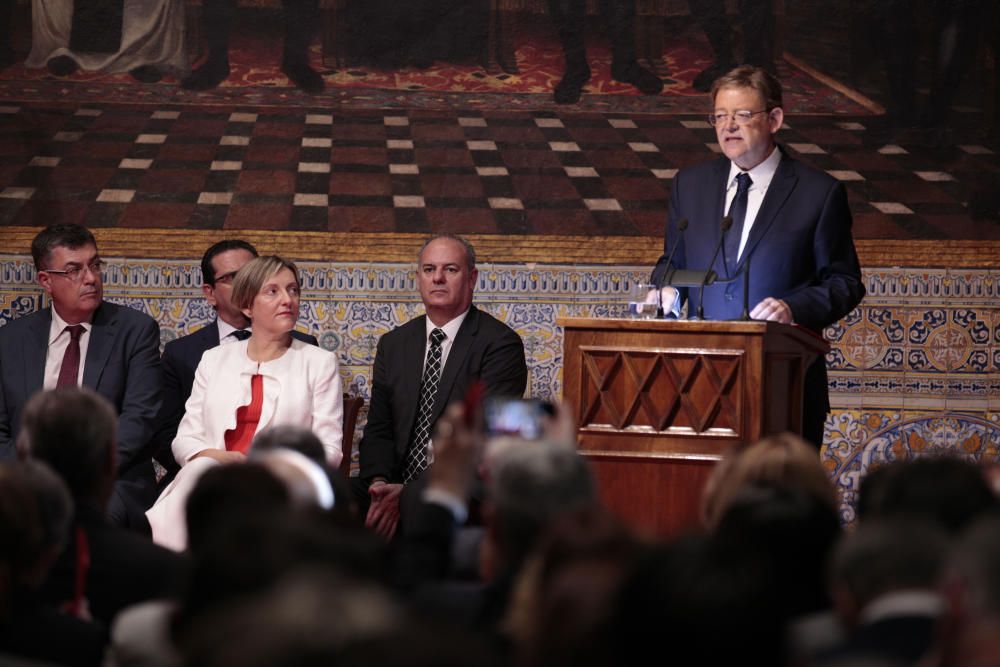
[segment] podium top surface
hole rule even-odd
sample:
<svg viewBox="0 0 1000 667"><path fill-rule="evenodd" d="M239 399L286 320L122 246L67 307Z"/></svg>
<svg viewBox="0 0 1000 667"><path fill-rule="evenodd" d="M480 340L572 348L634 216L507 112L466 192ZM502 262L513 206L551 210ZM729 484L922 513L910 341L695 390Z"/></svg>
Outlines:
<svg viewBox="0 0 1000 667"><path fill-rule="evenodd" d="M816 351L825 353L829 345L820 335L802 327L774 322L753 320L742 321L641 319L643 318L607 318L557 317L555 323L566 329L577 329L619 331L658 331L695 334L699 333L714 334L771 335L781 335L792 336Z"/></svg>

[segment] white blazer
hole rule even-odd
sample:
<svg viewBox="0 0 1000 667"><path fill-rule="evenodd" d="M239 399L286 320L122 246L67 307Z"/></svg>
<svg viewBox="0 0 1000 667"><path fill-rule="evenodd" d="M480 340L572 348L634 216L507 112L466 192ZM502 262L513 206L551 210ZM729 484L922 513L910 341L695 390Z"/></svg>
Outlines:
<svg viewBox="0 0 1000 667"><path fill-rule="evenodd" d="M251 378L257 372L263 376L264 399L257 432L271 426L290 425L310 428L323 443L327 460L332 467L337 467L342 459L343 397L336 355L293 338L291 346L280 358L259 365L248 358L246 341L222 345L205 352L196 371L192 392L172 446L173 454L182 468L146 514L151 527L153 542L182 552L187 546L185 507L187 499L201 475L219 463L207 457L191 458L205 449L225 450L225 432L235 427L237 409L251 403Z"/></svg>
<svg viewBox="0 0 1000 667"><path fill-rule="evenodd" d="M251 377L257 372L263 376L264 399L257 433L270 426L293 425L311 429L323 443L328 463L335 469L342 459L343 408L342 386L335 354L293 338L291 347L278 359L259 364L247 356L247 341L221 345L205 352L196 371L192 392L185 406L185 412L172 445L173 456L183 468L196 453L211 448L225 450L225 432L236 427L236 413L239 407L249 405L251 401Z"/></svg>

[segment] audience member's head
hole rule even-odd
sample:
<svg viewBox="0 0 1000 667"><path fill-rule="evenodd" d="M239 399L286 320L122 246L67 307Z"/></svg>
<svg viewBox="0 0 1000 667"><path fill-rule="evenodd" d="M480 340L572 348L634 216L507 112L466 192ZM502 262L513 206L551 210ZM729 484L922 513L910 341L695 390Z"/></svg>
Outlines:
<svg viewBox="0 0 1000 667"><path fill-rule="evenodd" d="M328 466L323 445L314 432L307 428L288 425L279 425L264 430L255 435L250 451L250 459L264 464L288 486L297 505L317 505L323 508L352 513L354 502L353 494L347 481L339 471Z"/></svg>
<svg viewBox="0 0 1000 667"><path fill-rule="evenodd" d="M556 519L542 537L538 547L522 569L508 617L508 625L524 667L550 667L618 664L618 653L612 634L614 606L623 580L633 567L640 552L640 544L621 522L604 510L591 508Z"/></svg>
<svg viewBox="0 0 1000 667"><path fill-rule="evenodd" d="M895 593L935 592L949 545L947 536L942 529L928 521L901 518L897 519L876 519L860 523L853 532L846 534L834 550L830 570L831 590L837 613L849 628L858 624L866 610L875 602Z"/></svg>
<svg viewBox="0 0 1000 667"><path fill-rule="evenodd" d="M972 521L983 515L997 513L1000 505L980 467L974 463L954 457L941 456L894 462L880 470L875 478L864 478L861 485L863 504L859 504L859 521L877 517L913 516L935 521L951 534L958 533Z"/></svg>
<svg viewBox="0 0 1000 667"><path fill-rule="evenodd" d="M201 263L203 282L202 289L207 301L216 311L219 318L230 325L239 329L244 329L249 325L249 321L240 309L236 308L232 302L233 281L238 271L247 263L258 256L257 249L246 241L229 239L220 241L209 247L204 254Z"/></svg>
<svg viewBox="0 0 1000 667"><path fill-rule="evenodd" d="M103 507L109 497L116 473L115 463L117 418L114 409L106 399L86 387L66 387L38 393L30 399L24 411L18 445L21 455L42 460L64 480L76 502L95 503Z"/></svg>
<svg viewBox="0 0 1000 667"><path fill-rule="evenodd" d="M277 256L271 255L255 258L244 264L233 279L231 300L233 305L245 314L250 310L265 283L271 278L283 270L290 271L296 283L300 281L297 267L293 262Z"/></svg>
<svg viewBox="0 0 1000 667"><path fill-rule="evenodd" d="M96 241L90 231L80 225L70 224L55 224L47 227L37 234L32 243L32 255L37 271L39 283L50 297L56 313L69 325L90 321L103 298L103 263L98 252Z"/></svg>
<svg viewBox="0 0 1000 667"><path fill-rule="evenodd" d="M39 563L43 553L44 533L39 510L30 484L20 467L12 463L0 464L0 622L4 622L11 613L12 599L19 589L33 586L38 577Z"/></svg>
<svg viewBox="0 0 1000 667"><path fill-rule="evenodd" d="M735 665L754 665L778 667L786 663L783 645L783 617L772 589L774 579L770 565L756 550L740 552L710 536L685 538L666 546L651 549L625 580L614 610L614 645L620 650L617 665L633 665L648 661L651 655L669 655L669 664L705 667L731 667Z"/></svg>
<svg viewBox="0 0 1000 667"><path fill-rule="evenodd" d="M22 473L29 485L35 497L39 512L40 526L42 530L42 546L50 561L54 561L62 551L67 541L72 523L74 508L72 498L64 481L48 466L41 461L29 459L20 464Z"/></svg>
<svg viewBox="0 0 1000 667"><path fill-rule="evenodd" d="M830 555L842 532L837 513L827 500L800 488L758 484L745 487L731 499L714 532L714 540L737 552L745 553L756 552L761 562L771 569L771 592L785 618L792 619L828 609L830 605L826 575Z"/></svg>
<svg viewBox="0 0 1000 667"><path fill-rule="evenodd" d="M572 448L561 443L539 440L505 448L491 459L489 476L487 515L489 545L499 560L497 569L517 569L534 546L540 533L559 516L594 506L597 500L593 479L585 460Z"/></svg>
<svg viewBox="0 0 1000 667"><path fill-rule="evenodd" d="M270 472L258 464L213 467L205 472L198 480L187 501L185 509L189 548L195 556L221 527L244 519L279 514L290 506L289 492L285 485Z"/></svg>
<svg viewBox="0 0 1000 667"><path fill-rule="evenodd" d="M946 599L946 616L938 631L940 660L935 664L939 667L1000 667L1000 518L990 515L971 523L959 537L947 559L941 589Z"/></svg>
<svg viewBox="0 0 1000 667"><path fill-rule="evenodd" d="M702 517L705 524L710 528L716 525L732 500L747 485L760 484L782 488L799 489L814 496L829 505L831 509L836 508L836 496L829 476L819 460L815 448L799 437L789 433L771 436L745 448L734 451L716 466L709 477L702 498Z"/></svg>

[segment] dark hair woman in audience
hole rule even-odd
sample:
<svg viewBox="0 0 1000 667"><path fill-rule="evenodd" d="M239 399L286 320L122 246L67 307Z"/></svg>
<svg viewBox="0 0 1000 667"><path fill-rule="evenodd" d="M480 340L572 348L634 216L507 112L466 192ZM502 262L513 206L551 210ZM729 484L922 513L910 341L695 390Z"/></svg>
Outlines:
<svg viewBox="0 0 1000 667"><path fill-rule="evenodd" d="M244 461L255 432L271 426L291 424L311 429L322 442L327 462L335 468L342 458L342 390L336 355L291 337L299 313L300 285L296 265L275 255L256 258L243 266L234 278L232 300L251 320L253 334L246 340L221 345L205 353L197 369L192 393L171 448L182 469L147 514L155 541L178 550L185 548L184 503L199 474L215 465Z"/></svg>

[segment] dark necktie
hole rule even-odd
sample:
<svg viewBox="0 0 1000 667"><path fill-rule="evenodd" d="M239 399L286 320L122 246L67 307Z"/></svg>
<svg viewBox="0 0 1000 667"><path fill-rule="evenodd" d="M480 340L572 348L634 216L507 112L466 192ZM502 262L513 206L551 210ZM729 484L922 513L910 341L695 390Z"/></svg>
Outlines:
<svg viewBox="0 0 1000 667"><path fill-rule="evenodd" d="M70 340L63 357L56 385L57 388L68 386L77 386L81 355L80 346L80 337L84 331L84 327L79 324L67 326L64 330L70 333Z"/></svg>
<svg viewBox="0 0 1000 667"><path fill-rule="evenodd" d="M441 372L442 344L446 337L443 330L435 328L430 335L431 343L421 381L417 418L410 447L407 453L404 475L404 483L409 483L418 478L429 465L428 447L431 437L431 420Z"/></svg>
<svg viewBox="0 0 1000 667"><path fill-rule="evenodd" d="M243 341L249 339L251 335L251 332L247 330L234 330L230 335L235 338L239 341Z"/></svg>
<svg viewBox="0 0 1000 667"><path fill-rule="evenodd" d="M728 232L725 242L725 254L727 273L728 277L735 275L735 271L738 260L739 249L747 211L749 189L753 181L748 173L741 173L736 176L737 184L737 192L731 204L728 215L732 220L732 226Z"/></svg>

